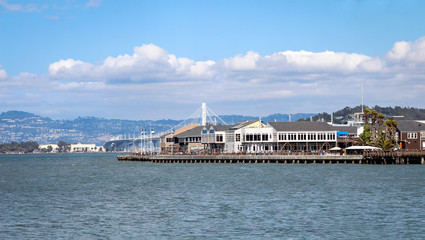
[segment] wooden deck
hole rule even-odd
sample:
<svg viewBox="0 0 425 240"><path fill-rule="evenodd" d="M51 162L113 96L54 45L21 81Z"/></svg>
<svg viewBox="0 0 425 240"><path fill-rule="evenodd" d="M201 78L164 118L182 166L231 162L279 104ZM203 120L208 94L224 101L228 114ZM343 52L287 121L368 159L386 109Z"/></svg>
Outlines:
<svg viewBox="0 0 425 240"><path fill-rule="evenodd" d="M425 151L421 150L400 150L398 151L365 151L363 154L364 159L366 160L378 162L382 162L386 164L425 164Z"/></svg>
<svg viewBox="0 0 425 240"><path fill-rule="evenodd" d="M129 155L121 155L117 157L119 161L136 161L156 163L271 163L294 164L368 164L425 164L425 151L376 151L372 152L364 152L363 155L233 155L229 154L223 155L143 155L143 156L135 154Z"/></svg>
<svg viewBox="0 0 425 240"><path fill-rule="evenodd" d="M321 163L322 164L362 164L363 156L361 155L319 155L155 155L151 156L129 155L122 156L118 156L118 161L140 161L156 163L276 163L299 164Z"/></svg>

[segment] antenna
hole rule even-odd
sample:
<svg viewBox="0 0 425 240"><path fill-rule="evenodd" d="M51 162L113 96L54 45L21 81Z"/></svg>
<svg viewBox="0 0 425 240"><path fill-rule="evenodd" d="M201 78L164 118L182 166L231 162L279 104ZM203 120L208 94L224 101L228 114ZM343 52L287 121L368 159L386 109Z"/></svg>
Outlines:
<svg viewBox="0 0 425 240"><path fill-rule="evenodd" d="M364 95L364 82L362 82L362 98L361 107L362 113L364 113L364 109L363 111L364 105L363 101Z"/></svg>

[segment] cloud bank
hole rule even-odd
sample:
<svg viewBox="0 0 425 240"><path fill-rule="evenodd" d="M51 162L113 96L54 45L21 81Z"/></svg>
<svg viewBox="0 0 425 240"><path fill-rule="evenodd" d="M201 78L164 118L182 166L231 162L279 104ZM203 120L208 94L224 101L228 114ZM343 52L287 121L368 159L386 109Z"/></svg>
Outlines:
<svg viewBox="0 0 425 240"><path fill-rule="evenodd" d="M202 101L211 102L222 108L235 113L252 115L279 112L311 112L332 111L348 105L354 106L360 104L361 83L365 84L366 104L375 105L410 105L424 108L425 94L425 36L413 42L397 41L384 57L367 56L362 54L327 51L322 52L300 51L285 51L263 56L254 51L215 61L200 61L176 56L153 44L144 44L133 48L133 53L108 57L99 63L86 62L76 59L62 59L49 65L47 77L22 72L19 76L8 76L5 70L0 69L0 87L3 93L0 98L16 105L22 104L26 101L46 106L44 111L48 112L65 104L75 106L72 111L93 113L89 105L103 113L130 117L129 113L150 115L154 118L171 117L166 111L173 111L173 106L198 104ZM31 99L21 98L17 101L12 101L18 92L30 94ZM56 95L66 96L67 101L60 100ZM162 109L161 113L153 109Z"/></svg>

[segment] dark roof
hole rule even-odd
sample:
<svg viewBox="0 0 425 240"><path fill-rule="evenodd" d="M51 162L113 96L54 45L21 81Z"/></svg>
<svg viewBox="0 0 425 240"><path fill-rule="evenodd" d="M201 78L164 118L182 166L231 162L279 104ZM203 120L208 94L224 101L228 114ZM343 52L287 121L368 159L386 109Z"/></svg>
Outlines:
<svg viewBox="0 0 425 240"><path fill-rule="evenodd" d="M269 124L277 131L336 131L336 129L332 126L325 122L305 122L299 121L301 122L271 122L267 123Z"/></svg>
<svg viewBox="0 0 425 240"><path fill-rule="evenodd" d="M418 120L397 120L397 127L401 132L412 131L425 131L425 124L417 121Z"/></svg>
<svg viewBox="0 0 425 240"><path fill-rule="evenodd" d="M201 133L204 126L198 126L183 132L177 135L174 136L178 138L195 137L201 137Z"/></svg>
<svg viewBox="0 0 425 240"><path fill-rule="evenodd" d="M231 129L232 128L234 127L231 125L213 125L211 126L213 127L215 131L227 131ZM211 127L210 125L209 127L206 128L208 129L212 128Z"/></svg>
<svg viewBox="0 0 425 240"><path fill-rule="evenodd" d="M183 132L177 135L174 136L178 138L195 137L201 137L202 129L203 131L204 126L199 126ZM209 125L204 127L208 130L212 127L213 127L215 131L225 131L229 130L232 126L230 125Z"/></svg>

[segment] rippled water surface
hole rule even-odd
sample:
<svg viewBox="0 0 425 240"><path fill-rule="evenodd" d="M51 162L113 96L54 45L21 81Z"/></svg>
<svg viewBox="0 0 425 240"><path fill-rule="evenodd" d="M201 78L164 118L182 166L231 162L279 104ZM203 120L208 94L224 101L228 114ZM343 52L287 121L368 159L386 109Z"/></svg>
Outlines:
<svg viewBox="0 0 425 240"><path fill-rule="evenodd" d="M351 239L355 238L378 239L423 239L425 235L425 165L333 165L311 164L307 165L277 164L161 164L134 162L117 162L116 155L104 154L70 155L0 155L0 239L36 238L41 239L94 239L194 239Z"/></svg>

